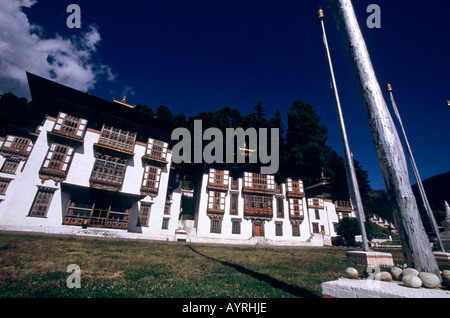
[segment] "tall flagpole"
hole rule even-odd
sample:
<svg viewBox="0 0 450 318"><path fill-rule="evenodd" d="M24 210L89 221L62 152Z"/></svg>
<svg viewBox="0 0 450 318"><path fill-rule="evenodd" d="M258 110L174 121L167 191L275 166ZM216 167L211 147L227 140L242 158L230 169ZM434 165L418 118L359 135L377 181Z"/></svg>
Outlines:
<svg viewBox="0 0 450 318"><path fill-rule="evenodd" d="M406 147L406 150L412 166L413 171L419 190L423 203L429 217L432 226L437 238L439 249L443 252L445 252L440 236L437 223L435 219L424 189L414 157L403 125L402 120L395 102L392 90L392 86L389 84L387 84L387 89L389 93L392 104L393 109L396 116L399 122L402 132Z"/></svg>
<svg viewBox="0 0 450 318"><path fill-rule="evenodd" d="M348 186L351 199L355 206L356 210L356 214L358 221L362 238L363 247L364 251L369 251L369 247L364 223L365 219L363 207L353 161L351 154L349 145L342 111L332 63L324 23L324 16L323 11L321 8L318 12L318 19L322 26L323 38L324 43L327 56L330 73L330 76L336 104L336 109L340 130L341 137L343 145L346 173Z"/></svg>
<svg viewBox="0 0 450 318"><path fill-rule="evenodd" d="M434 255L430 246L428 237L423 226L409 179L406 159L399 136L389 112L371 62L370 57L355 14L351 0L327 0L333 13L339 28L346 42L347 48L351 56L359 87L368 118L373 140L389 199L392 204L392 212L402 245L403 255L408 266L420 271L433 273L440 278L440 272Z"/></svg>

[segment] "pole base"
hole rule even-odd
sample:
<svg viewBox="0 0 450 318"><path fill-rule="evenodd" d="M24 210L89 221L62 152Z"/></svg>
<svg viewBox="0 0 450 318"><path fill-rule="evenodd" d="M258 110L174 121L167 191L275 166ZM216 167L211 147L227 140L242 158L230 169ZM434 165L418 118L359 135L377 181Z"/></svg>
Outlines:
<svg viewBox="0 0 450 318"><path fill-rule="evenodd" d="M389 266L394 266L393 258L391 253L372 252L362 251L346 251L347 260L350 262L361 265Z"/></svg>

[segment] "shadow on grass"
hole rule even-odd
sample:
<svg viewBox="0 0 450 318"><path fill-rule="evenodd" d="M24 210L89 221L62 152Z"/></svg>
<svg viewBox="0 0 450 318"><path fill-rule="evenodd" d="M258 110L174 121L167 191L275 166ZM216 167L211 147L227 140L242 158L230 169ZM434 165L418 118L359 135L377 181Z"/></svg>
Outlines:
<svg viewBox="0 0 450 318"><path fill-rule="evenodd" d="M219 260L206 255L196 250L192 246L188 245L186 247L190 249L194 252L201 256L213 261L232 268L242 273L257 279L260 281L268 283L275 288L278 288L296 297L305 298L321 298L310 291L306 289L294 286L288 284L265 274L259 273L239 265L224 261Z"/></svg>

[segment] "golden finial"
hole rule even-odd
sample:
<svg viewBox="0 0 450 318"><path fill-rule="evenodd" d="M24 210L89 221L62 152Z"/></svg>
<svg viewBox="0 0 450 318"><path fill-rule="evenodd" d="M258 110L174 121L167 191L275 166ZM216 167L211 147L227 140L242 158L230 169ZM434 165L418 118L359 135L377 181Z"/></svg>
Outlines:
<svg viewBox="0 0 450 318"><path fill-rule="evenodd" d="M318 20L320 21L324 19L324 14L322 9L319 9L318 12Z"/></svg>
<svg viewBox="0 0 450 318"><path fill-rule="evenodd" d="M136 107L135 106L127 104L126 101L126 94L121 101L116 100L113 96L113 102L126 106L132 108Z"/></svg>

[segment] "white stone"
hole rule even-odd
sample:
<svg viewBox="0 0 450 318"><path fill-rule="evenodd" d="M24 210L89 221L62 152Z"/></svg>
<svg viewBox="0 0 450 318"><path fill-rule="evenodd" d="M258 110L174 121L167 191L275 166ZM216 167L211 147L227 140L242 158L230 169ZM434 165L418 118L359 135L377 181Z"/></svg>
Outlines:
<svg viewBox="0 0 450 318"><path fill-rule="evenodd" d="M402 282L405 286L413 288L419 288L422 286L422 282L420 278L418 276L411 274L407 274L409 275L403 275L402 280Z"/></svg>
<svg viewBox="0 0 450 318"><path fill-rule="evenodd" d="M351 267L347 268L345 272L346 272L346 277L351 279L355 279L359 277L359 273L358 272L355 268Z"/></svg>
<svg viewBox="0 0 450 318"><path fill-rule="evenodd" d="M397 267L391 267L389 270L390 273L393 279L399 281L397 280L401 280L401 276L403 272L403 270L401 268Z"/></svg>
<svg viewBox="0 0 450 318"><path fill-rule="evenodd" d="M419 273L419 278L420 278L424 287L429 288L436 288L440 286L440 281L439 277L432 273L422 272Z"/></svg>
<svg viewBox="0 0 450 318"><path fill-rule="evenodd" d="M374 279L376 280L387 281L392 281L392 277L390 273L386 271L383 271L376 274Z"/></svg>
<svg viewBox="0 0 450 318"><path fill-rule="evenodd" d="M442 270L442 274L443 284L448 288L450 288L450 270L444 270L443 272Z"/></svg>
<svg viewBox="0 0 450 318"><path fill-rule="evenodd" d="M438 289L414 288L407 288L399 282L393 282L358 280L342 278L334 281L325 282L321 284L322 288L322 294L329 297L364 298L427 298L431 299L438 298L450 298L450 291Z"/></svg>
<svg viewBox="0 0 450 318"><path fill-rule="evenodd" d="M411 275L418 276L419 274L419 272L413 268L407 268L403 270L402 277L407 275Z"/></svg>

